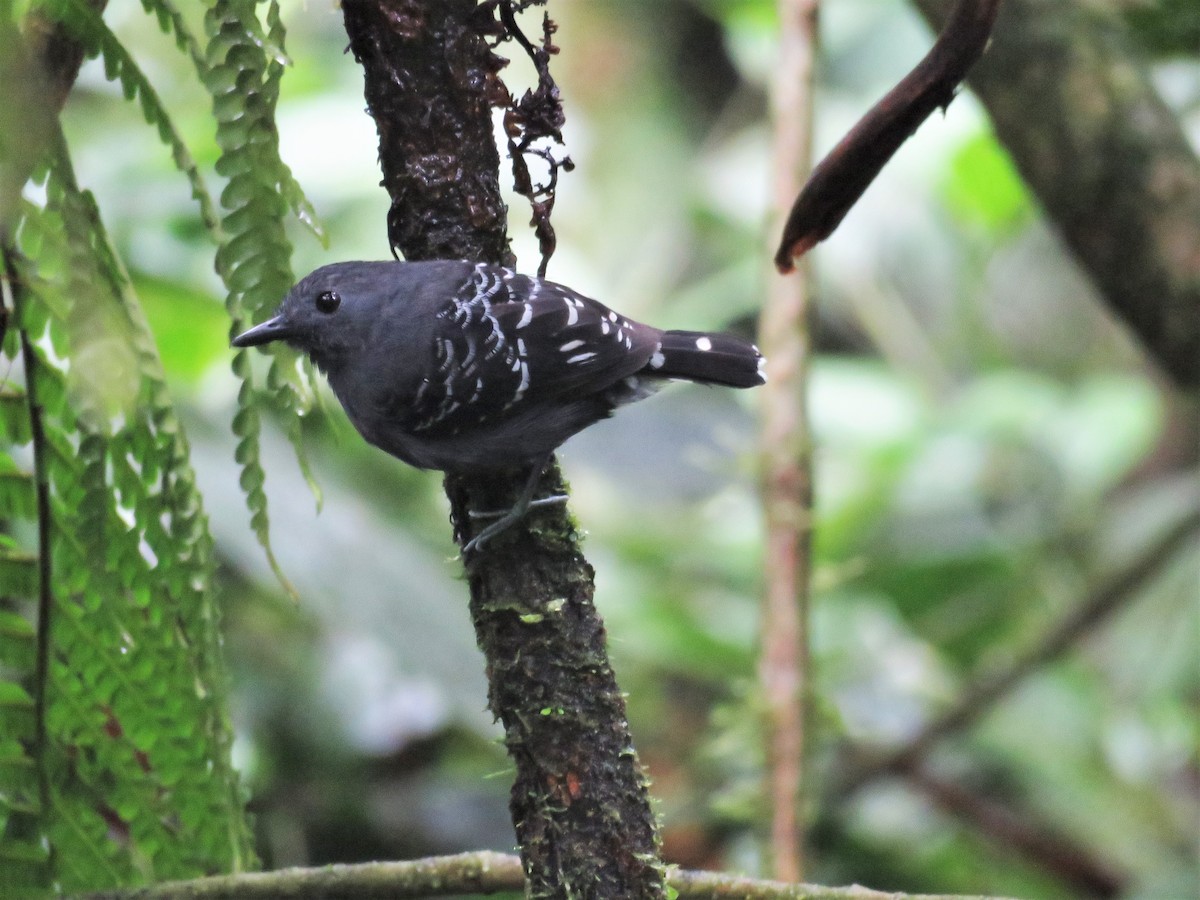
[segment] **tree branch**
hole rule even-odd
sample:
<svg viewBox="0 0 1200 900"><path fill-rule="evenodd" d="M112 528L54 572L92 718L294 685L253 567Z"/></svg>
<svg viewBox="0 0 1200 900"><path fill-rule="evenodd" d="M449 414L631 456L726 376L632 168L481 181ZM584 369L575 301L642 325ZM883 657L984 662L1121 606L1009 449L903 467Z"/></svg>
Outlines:
<svg viewBox="0 0 1200 900"><path fill-rule="evenodd" d="M517 770L510 806L531 896L660 897L666 895L656 825L625 717L625 706L606 654L604 626L593 605L593 571L579 552L577 537L565 508L559 505L536 510L467 561L473 621L487 664L490 709L504 725L507 748ZM512 264L499 185L499 160L492 134L491 108L509 103L509 93L497 75L504 64L485 39L499 37L495 4L463 0L344 0L343 10L352 52L364 69L366 98L378 130L384 183L393 201L388 220L390 241L407 259L460 258ZM474 527L468 510L509 508L525 478L447 475L445 482L458 542L465 545ZM542 490L561 494L565 488L556 464L543 477Z"/></svg>
<svg viewBox="0 0 1200 900"><path fill-rule="evenodd" d="M1176 116L1155 90L1115 10L1106 5L1070 0L1010 0L999 19L990 49L968 79L987 109L998 136L1058 230L1113 312L1133 330L1159 365L1182 386L1200 386L1200 164ZM914 0L934 28L946 18L952 0Z"/></svg>
<svg viewBox="0 0 1200 900"><path fill-rule="evenodd" d="M485 851L410 861L328 866L316 869L293 868L271 872L211 877L183 882L165 882L147 887L99 892L87 895L86 900L276 900L283 897L299 900L334 897L358 900L397 900L520 891L524 883L521 862L517 857ZM856 886L829 888L803 884L783 884L715 873L671 870L667 882L682 900L906 900L984 900L980 898L884 893ZM596 892L584 896L608 897L641 895L615 895Z"/></svg>

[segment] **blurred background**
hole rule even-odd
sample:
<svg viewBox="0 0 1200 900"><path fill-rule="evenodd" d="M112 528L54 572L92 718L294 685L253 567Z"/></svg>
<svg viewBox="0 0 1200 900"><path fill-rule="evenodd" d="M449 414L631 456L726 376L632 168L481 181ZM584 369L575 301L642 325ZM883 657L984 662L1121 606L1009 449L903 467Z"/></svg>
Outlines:
<svg viewBox="0 0 1200 900"><path fill-rule="evenodd" d="M974 98L965 93L910 140L814 259L817 317L810 403L817 445L817 562L813 611L815 697L810 784L810 881L910 890L1045 896L1197 896L1200 585L1195 535L1179 550L1153 557L1155 543L1199 504L1197 408L1171 389L1096 296L1021 183ZM64 115L81 185L94 190L144 303L185 417L220 556L226 649L233 670L237 763L246 776L264 863L272 867L514 847L507 809L509 766L492 719L438 474L416 472L362 443L328 393L305 427L323 499L320 510L278 430L264 444L275 551L301 602L280 590L248 528L229 428L236 392L212 251L184 182L134 107L88 63ZM675 386L573 440L561 451L631 722L661 813L670 862L761 874L762 769L755 673L762 544L755 478L755 395ZM568 118L564 136L576 169L561 179L554 219L559 241L548 276L657 326L753 331L777 236L766 233L769 137L766 92L775 52L774 4L763 0L556 0L558 77ZM295 274L332 261L388 257L374 129L337 9L330 2L282 2L291 60L278 110L282 152L332 236L328 250L295 229ZM900 0L834 0L822 12L816 151L823 152L927 50L931 33ZM1110 614L1082 620L1062 653L1022 667L1011 691L922 751L917 766L902 775L870 771L869 751L898 746L960 700L965 686L1012 663L1148 553L1143 575L1117 592ZM208 101L185 60L133 3L112 3L105 15L158 88L204 169L216 159ZM1139 27L1159 88L1200 143L1200 57L1156 52L1161 21ZM537 267L526 204L511 200L511 230L522 267ZM529 68L517 59L505 74L514 93L528 84Z"/></svg>

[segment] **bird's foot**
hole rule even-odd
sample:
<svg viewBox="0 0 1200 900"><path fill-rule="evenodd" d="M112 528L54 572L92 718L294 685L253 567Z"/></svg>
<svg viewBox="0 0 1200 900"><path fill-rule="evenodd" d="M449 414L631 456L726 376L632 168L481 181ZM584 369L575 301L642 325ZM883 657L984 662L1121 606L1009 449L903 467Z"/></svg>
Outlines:
<svg viewBox="0 0 1200 900"><path fill-rule="evenodd" d="M564 503L569 499L567 495L554 495L529 501L519 504L506 511L469 511L468 515L472 519L497 519L471 539L463 548L464 555L481 550L487 542L521 520L530 508L540 507Z"/></svg>
<svg viewBox="0 0 1200 900"><path fill-rule="evenodd" d="M522 512L517 515L517 519L521 518L524 512L529 509L565 503L569 500L569 496L565 494L559 494L529 501ZM515 512L517 507L507 510L471 510L468 514L471 519L501 519Z"/></svg>

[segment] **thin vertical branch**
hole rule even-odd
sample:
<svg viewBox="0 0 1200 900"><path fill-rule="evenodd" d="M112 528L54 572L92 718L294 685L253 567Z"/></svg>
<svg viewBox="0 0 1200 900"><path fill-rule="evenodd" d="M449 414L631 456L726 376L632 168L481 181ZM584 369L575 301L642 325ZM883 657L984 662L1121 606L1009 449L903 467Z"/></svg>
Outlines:
<svg viewBox="0 0 1200 900"><path fill-rule="evenodd" d="M46 717L50 646L53 610L51 546L51 508L46 456L46 440L43 422L43 408L39 399L37 382L39 362L22 322L23 290L12 250L6 246L3 251L4 275L10 294L11 308L5 308L5 318L11 314L13 323L18 329L26 384L25 393L30 423L36 493L38 549L38 585L35 668L34 679L34 735L30 754L37 766L39 795L39 816L44 824L50 805L50 794L45 757L47 749Z"/></svg>
<svg viewBox="0 0 1200 900"><path fill-rule="evenodd" d="M762 485L766 532L765 581L760 675L766 710L769 793L772 808L770 844L775 879L798 882L804 873L804 747L809 688L808 609L811 569L812 502L812 460L805 394L811 345L808 331L809 291L808 265L802 263L796 277L771 276L759 343L767 359L768 381L764 389ZM773 145L772 195L777 226L781 223L811 166L813 73L816 48L818 0L779 0L780 56L772 89Z"/></svg>

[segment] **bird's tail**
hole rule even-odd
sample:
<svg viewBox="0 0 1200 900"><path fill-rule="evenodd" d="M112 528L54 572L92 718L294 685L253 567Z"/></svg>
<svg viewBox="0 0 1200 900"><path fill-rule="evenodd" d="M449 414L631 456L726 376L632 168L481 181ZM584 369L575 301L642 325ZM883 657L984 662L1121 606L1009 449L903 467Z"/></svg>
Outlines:
<svg viewBox="0 0 1200 900"><path fill-rule="evenodd" d="M684 331L666 331L662 337L660 347L650 361L648 372L658 377L683 379L706 384L717 384L737 388L748 388L763 384L766 379L763 371L764 359L756 346L741 338L727 334Z"/></svg>

